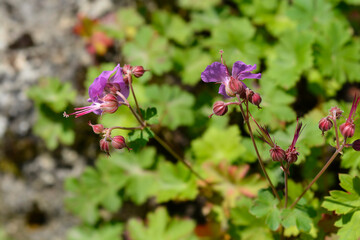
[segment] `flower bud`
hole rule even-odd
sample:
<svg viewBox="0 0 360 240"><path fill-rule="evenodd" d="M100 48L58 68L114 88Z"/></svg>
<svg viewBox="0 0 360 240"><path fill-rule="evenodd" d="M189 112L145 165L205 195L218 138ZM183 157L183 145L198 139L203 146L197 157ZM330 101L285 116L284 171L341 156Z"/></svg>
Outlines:
<svg viewBox="0 0 360 240"><path fill-rule="evenodd" d="M254 93L251 89L247 88L245 90L245 97L249 102L251 100L253 95L254 95Z"/></svg>
<svg viewBox="0 0 360 240"><path fill-rule="evenodd" d="M225 102L221 101L216 101L213 106L213 113L218 116L222 116L226 114L228 110L228 107Z"/></svg>
<svg viewBox="0 0 360 240"><path fill-rule="evenodd" d="M352 122L348 122L348 121L346 122L342 124L341 124L339 128L341 133L345 138L349 138L353 136L355 131L355 126Z"/></svg>
<svg viewBox="0 0 360 240"><path fill-rule="evenodd" d="M132 68L132 73L135 77L139 78L140 77L144 75L142 74L144 74L146 70L141 66L136 66Z"/></svg>
<svg viewBox="0 0 360 240"><path fill-rule="evenodd" d="M101 109L103 112L112 113L116 112L116 111L118 108L119 104L116 97L112 94L108 94L103 98L102 99L103 103L101 105Z"/></svg>
<svg viewBox="0 0 360 240"><path fill-rule="evenodd" d="M116 149L122 149L128 146L126 145L125 141L125 138L122 136L118 135L118 136L113 137L111 143L112 146Z"/></svg>
<svg viewBox="0 0 360 240"><path fill-rule="evenodd" d="M244 92L245 89L244 86L241 81L238 80L232 77L231 77L228 83L226 84L225 88L226 94L231 97L237 96L236 95L236 94L240 94Z"/></svg>
<svg viewBox="0 0 360 240"><path fill-rule="evenodd" d="M329 111L331 116L336 119L339 119L341 116L343 112L340 108L336 107L332 107Z"/></svg>
<svg viewBox="0 0 360 240"><path fill-rule="evenodd" d="M105 127L101 124L94 124L96 125L91 124L90 120L88 124L90 126L91 126L94 132L94 133L99 134L103 132L104 128Z"/></svg>
<svg viewBox="0 0 360 240"><path fill-rule="evenodd" d="M297 161L299 153L297 151L293 150L293 151L286 152L286 161L289 163L293 163Z"/></svg>
<svg viewBox="0 0 360 240"><path fill-rule="evenodd" d="M322 135L324 135L324 132L330 130L332 128L333 124L333 123L330 119L329 117L326 117L322 118L319 122L319 129L322 131Z"/></svg>
<svg viewBox="0 0 360 240"><path fill-rule="evenodd" d="M122 67L122 71L124 75L130 75L132 70L132 67L130 65L126 64Z"/></svg>
<svg viewBox="0 0 360 240"><path fill-rule="evenodd" d="M100 149L105 152L108 156L110 156L109 151L109 142L103 138L103 139L100 140Z"/></svg>
<svg viewBox="0 0 360 240"><path fill-rule="evenodd" d="M355 140L352 144L352 148L356 151L360 151L360 139Z"/></svg>
<svg viewBox="0 0 360 240"><path fill-rule="evenodd" d="M250 102L258 107L259 107L260 104L262 100L261 96L257 93L254 93L250 98L249 100Z"/></svg>
<svg viewBox="0 0 360 240"><path fill-rule="evenodd" d="M270 151L269 149L270 155L273 161L280 161L284 160L286 156L285 151L281 148L279 146L275 145L275 147L270 149Z"/></svg>

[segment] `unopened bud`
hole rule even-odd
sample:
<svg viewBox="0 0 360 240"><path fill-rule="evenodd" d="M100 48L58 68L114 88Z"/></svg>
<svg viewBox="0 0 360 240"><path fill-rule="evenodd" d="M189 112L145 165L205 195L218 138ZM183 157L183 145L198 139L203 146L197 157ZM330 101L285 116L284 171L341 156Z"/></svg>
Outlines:
<svg viewBox="0 0 360 240"><path fill-rule="evenodd" d="M343 112L340 108L336 107L332 107L329 111L331 116L336 119L339 119L341 116Z"/></svg>
<svg viewBox="0 0 360 240"><path fill-rule="evenodd" d="M355 140L352 144L352 148L356 151L360 151L360 139Z"/></svg>
<svg viewBox="0 0 360 240"><path fill-rule="evenodd" d="M253 95L254 95L254 93L251 89L247 88L245 90L245 97L249 102L251 100Z"/></svg>
<svg viewBox="0 0 360 240"><path fill-rule="evenodd" d="M213 106L213 114L217 115L218 116L222 116L226 114L228 110L228 107L225 102L221 101L216 101Z"/></svg>
<svg viewBox="0 0 360 240"><path fill-rule="evenodd" d="M102 99L103 103L101 105L101 109L103 112L112 113L116 112L116 111L118 108L119 104L116 97L112 94L108 94L103 98Z"/></svg>
<svg viewBox="0 0 360 240"><path fill-rule="evenodd" d="M139 78L140 77L144 75L142 74L144 74L146 70L141 66L136 66L132 68L132 73L135 77Z"/></svg>
<svg viewBox="0 0 360 240"><path fill-rule="evenodd" d="M254 93L249 100L251 103L255 105L259 108L259 106L262 100L261 96L257 93Z"/></svg>
<svg viewBox="0 0 360 240"><path fill-rule="evenodd" d="M105 152L108 156L110 155L109 152L109 142L105 139L104 138L100 140L100 149Z"/></svg>
<svg viewBox="0 0 360 240"><path fill-rule="evenodd" d="M296 149L291 149L293 150L288 149L285 153L286 154L286 158L285 159L288 163L292 163L296 162L298 158L299 152L296 151Z"/></svg>
<svg viewBox="0 0 360 240"><path fill-rule="evenodd" d="M270 155L273 161L279 161L277 162L284 160L286 156L285 151L281 148L279 146L275 145L275 147L270 149L270 151L269 149Z"/></svg>
<svg viewBox="0 0 360 240"><path fill-rule="evenodd" d="M241 94L243 93L245 89L244 86L241 81L238 80L232 77L231 77L228 83L226 84L225 88L226 94L231 97L237 96L235 95L237 94Z"/></svg>
<svg viewBox="0 0 360 240"><path fill-rule="evenodd" d="M341 133L345 138L349 138L353 136L355 131L355 126L352 122L348 122L348 121L346 122L342 124L341 124L339 128Z"/></svg>
<svg viewBox="0 0 360 240"><path fill-rule="evenodd" d="M128 148L127 143L126 145L125 138L122 136L118 135L118 136L113 137L111 143L112 146L116 149L122 149L126 147L127 148L130 150L130 148Z"/></svg>
<svg viewBox="0 0 360 240"><path fill-rule="evenodd" d="M101 124L94 124L96 125L91 124L90 120L88 124L90 126L91 126L94 132L94 133L99 134L103 132L104 128L105 127Z"/></svg>
<svg viewBox="0 0 360 240"><path fill-rule="evenodd" d="M322 135L324 135L324 131L325 132L331 129L333 125L333 122L328 118L330 117L326 117L322 118L319 122L319 128L322 132Z"/></svg>
<svg viewBox="0 0 360 240"><path fill-rule="evenodd" d="M126 64L122 67L122 71L124 75L132 74L131 73L132 69L131 65Z"/></svg>

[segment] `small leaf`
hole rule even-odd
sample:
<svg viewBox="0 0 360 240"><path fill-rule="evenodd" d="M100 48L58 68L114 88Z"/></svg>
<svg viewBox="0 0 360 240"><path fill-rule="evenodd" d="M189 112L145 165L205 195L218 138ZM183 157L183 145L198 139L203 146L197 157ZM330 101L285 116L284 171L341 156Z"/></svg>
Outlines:
<svg viewBox="0 0 360 240"><path fill-rule="evenodd" d="M259 218L265 218L265 222L269 227L270 229L274 231L279 227L281 220L281 213L277 206L279 202L273 195L270 191L264 191L264 190L259 192L258 197L255 201L255 202L254 206L250 208L250 213L254 215Z"/></svg>
<svg viewBox="0 0 360 240"><path fill-rule="evenodd" d="M301 231L310 232L312 220L308 214L305 210L306 209L301 208L297 207L299 208L289 209L284 209L281 214L282 220L282 224L285 228L289 228L290 227L295 226Z"/></svg>

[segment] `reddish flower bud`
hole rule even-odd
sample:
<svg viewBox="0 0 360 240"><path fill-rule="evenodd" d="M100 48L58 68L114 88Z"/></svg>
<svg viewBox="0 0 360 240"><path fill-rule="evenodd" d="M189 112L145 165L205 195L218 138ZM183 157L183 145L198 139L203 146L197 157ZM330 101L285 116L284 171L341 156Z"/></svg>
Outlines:
<svg viewBox="0 0 360 240"><path fill-rule="evenodd" d="M341 124L339 128L341 133L345 138L349 138L353 136L355 131L355 125L351 122L353 121L346 121L345 123Z"/></svg>
<svg viewBox="0 0 360 240"><path fill-rule="evenodd" d="M131 74L132 68L130 65L126 64L122 67L122 71L124 75Z"/></svg>
<svg viewBox="0 0 360 240"><path fill-rule="evenodd" d="M146 70L141 66L136 66L132 68L132 73L135 77L139 78L140 77L144 75L142 74L144 74Z"/></svg>
<svg viewBox="0 0 360 240"><path fill-rule="evenodd" d="M118 108L119 104L116 97L112 94L108 94L103 98L102 99L103 103L101 105L101 109L103 112L112 113L116 112L116 111Z"/></svg>
<svg viewBox="0 0 360 240"><path fill-rule="evenodd" d="M108 156L110 156L109 151L109 142L103 138L103 139L100 140L100 149L105 152Z"/></svg>
<svg viewBox="0 0 360 240"><path fill-rule="evenodd" d="M360 139L355 140L352 144L352 148L356 151L360 151Z"/></svg>
<svg viewBox="0 0 360 240"><path fill-rule="evenodd" d="M322 136L326 130L327 131L331 129L333 125L333 123L329 117L326 117L322 118L319 122L319 128L322 132Z"/></svg>
<svg viewBox="0 0 360 240"><path fill-rule="evenodd" d="M253 95L254 95L254 93L251 89L247 88L245 90L245 97L249 102L251 100Z"/></svg>
<svg viewBox="0 0 360 240"><path fill-rule="evenodd" d="M218 101L214 103L213 108L213 114L217 115L218 116L222 116L226 114L228 110L228 107L225 102L222 101Z"/></svg>
<svg viewBox="0 0 360 240"><path fill-rule="evenodd" d="M289 163L293 163L297 161L299 153L295 150L291 151L287 151L286 154L286 161Z"/></svg>
<svg viewBox="0 0 360 240"><path fill-rule="evenodd" d="M228 83L226 84L225 89L227 95L231 97L237 96L235 95L237 94L242 94L245 90L245 88L241 81L238 80L232 77L230 77L230 79Z"/></svg>
<svg viewBox="0 0 360 240"><path fill-rule="evenodd" d="M273 161L280 161L284 160L286 156L285 151L281 148L279 146L275 145L275 147L270 149L270 155Z"/></svg>
<svg viewBox="0 0 360 240"><path fill-rule="evenodd" d="M112 146L116 149L122 149L126 147L127 148L130 150L127 146L125 140L126 139L122 136L118 135L118 136L113 137L111 143Z"/></svg>
<svg viewBox="0 0 360 240"><path fill-rule="evenodd" d="M336 107L332 107L329 111L330 115L335 119L339 119L342 115L343 112L340 108Z"/></svg>
<svg viewBox="0 0 360 240"><path fill-rule="evenodd" d="M250 102L258 107L259 107L260 104L262 100L261 96L257 93L254 93L249 100Z"/></svg>
<svg viewBox="0 0 360 240"><path fill-rule="evenodd" d="M103 132L104 128L105 127L101 124L94 124L96 125L91 124L90 120L88 124L90 126L91 126L94 132L94 133L99 134Z"/></svg>

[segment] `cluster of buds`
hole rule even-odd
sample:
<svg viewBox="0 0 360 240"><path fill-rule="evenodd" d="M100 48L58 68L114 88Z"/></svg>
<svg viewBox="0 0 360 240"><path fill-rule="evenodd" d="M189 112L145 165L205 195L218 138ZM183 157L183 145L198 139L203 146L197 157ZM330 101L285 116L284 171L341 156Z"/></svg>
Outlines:
<svg viewBox="0 0 360 240"><path fill-rule="evenodd" d="M126 148L130 151L131 150L126 143L125 139L123 136L119 135L112 137L111 136L111 129L106 128L101 124L94 124L94 125L89 122L89 126L91 126L94 132L94 133L102 135L102 139L100 141L100 149L105 152L109 157L110 155L110 144L115 149L121 149Z"/></svg>
<svg viewBox="0 0 360 240"><path fill-rule="evenodd" d="M138 78L142 77L143 75L147 70L146 70L141 66L132 66L127 64L126 63L122 69L122 71L124 75L124 79L125 83L129 83L130 80L131 82L132 76L132 75Z"/></svg>
<svg viewBox="0 0 360 240"><path fill-rule="evenodd" d="M267 129L261 126L254 120L256 124L258 127L258 132L260 136L260 139L267 143L271 148L269 151L271 157L273 161L275 161L280 162L285 161L289 163L294 163L298 158L299 152L297 152L297 147L296 149L295 145L301 133L302 129L302 123L300 123L297 119L297 124L295 132L292 143L291 144L286 151L276 144L274 140L271 137Z"/></svg>
<svg viewBox="0 0 360 240"><path fill-rule="evenodd" d="M350 138L354 135L355 131L354 117L355 113L360 101L360 96L355 96L354 100L353 101L349 116L344 123L339 126L340 133L342 134L345 139ZM325 131L329 131L333 126L337 119L339 119L342 115L343 111L337 107L334 107L329 110L329 115L323 118L319 121L319 128L322 132L323 135Z"/></svg>

